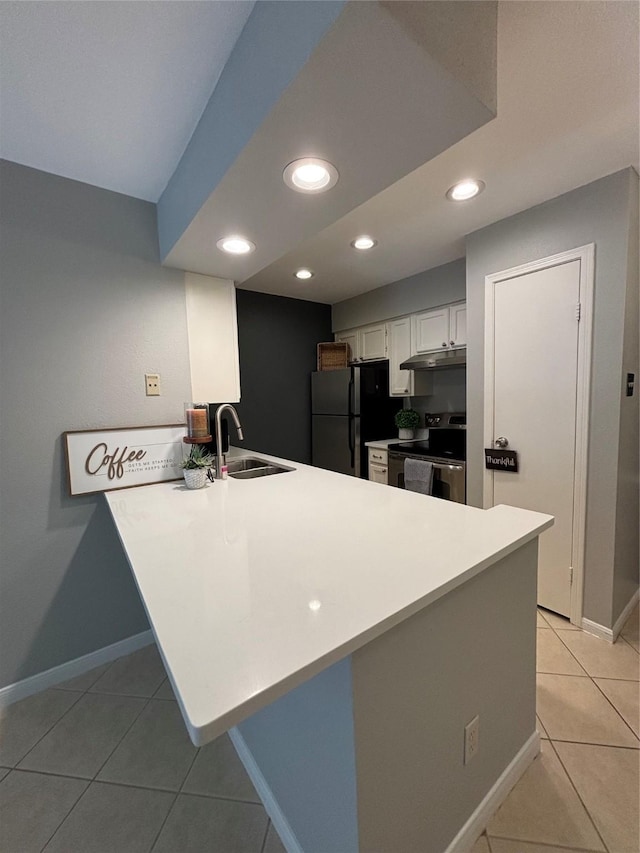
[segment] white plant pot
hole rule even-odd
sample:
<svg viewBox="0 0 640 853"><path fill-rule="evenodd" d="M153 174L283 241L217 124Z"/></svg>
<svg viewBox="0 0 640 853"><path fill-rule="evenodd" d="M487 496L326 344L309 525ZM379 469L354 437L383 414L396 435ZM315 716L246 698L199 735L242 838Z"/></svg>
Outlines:
<svg viewBox="0 0 640 853"><path fill-rule="evenodd" d="M414 438L414 430L405 428L399 428L399 439L404 440L410 440Z"/></svg>
<svg viewBox="0 0 640 853"><path fill-rule="evenodd" d="M200 468L198 469L183 469L183 473L186 487L190 489L198 489L204 487L207 481L207 468Z"/></svg>

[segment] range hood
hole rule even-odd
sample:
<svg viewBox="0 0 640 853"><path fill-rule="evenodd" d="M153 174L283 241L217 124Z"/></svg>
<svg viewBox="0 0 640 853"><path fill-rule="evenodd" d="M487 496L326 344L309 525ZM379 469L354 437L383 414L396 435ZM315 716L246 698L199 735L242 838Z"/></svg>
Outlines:
<svg viewBox="0 0 640 853"><path fill-rule="evenodd" d="M446 369L463 366L466 366L466 348L422 354L413 356L401 363L399 367L404 370L427 370Z"/></svg>

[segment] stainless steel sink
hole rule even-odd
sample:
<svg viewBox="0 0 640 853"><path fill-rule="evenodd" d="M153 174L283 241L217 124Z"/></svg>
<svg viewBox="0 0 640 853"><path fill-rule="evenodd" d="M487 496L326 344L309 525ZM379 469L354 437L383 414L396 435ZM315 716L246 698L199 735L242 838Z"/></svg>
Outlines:
<svg viewBox="0 0 640 853"><path fill-rule="evenodd" d="M288 472L296 469L280 466L263 459L252 457L244 457L239 459L229 460L227 464L229 476L235 479L250 479Z"/></svg>

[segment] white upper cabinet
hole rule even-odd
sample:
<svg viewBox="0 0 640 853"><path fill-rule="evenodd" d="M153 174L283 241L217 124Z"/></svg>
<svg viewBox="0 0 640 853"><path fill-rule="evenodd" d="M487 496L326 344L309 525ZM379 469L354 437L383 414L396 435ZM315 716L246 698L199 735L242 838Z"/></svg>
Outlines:
<svg viewBox="0 0 640 853"><path fill-rule="evenodd" d="M185 273L185 293L189 352L193 401L213 403L240 402L240 378L235 286L231 281L190 273Z"/></svg>
<svg viewBox="0 0 640 853"><path fill-rule="evenodd" d="M433 375L428 371L401 370L399 365L413 354L412 343L412 317L408 316L388 323L389 381L389 397L417 396L433 394Z"/></svg>
<svg viewBox="0 0 640 853"><path fill-rule="evenodd" d="M353 362L358 360L359 353L358 336L358 329L349 330L335 334L335 341L338 342L347 343L349 348L348 355L348 359L349 363Z"/></svg>
<svg viewBox="0 0 640 853"><path fill-rule="evenodd" d="M451 305L449 309L450 313L450 339L449 341L451 348L457 348L466 347L467 340L466 329L466 303Z"/></svg>
<svg viewBox="0 0 640 853"><path fill-rule="evenodd" d="M414 378L414 372L410 370L400 370L399 365L411 356L411 317L406 317L389 323L389 396L413 396Z"/></svg>
<svg viewBox="0 0 640 853"><path fill-rule="evenodd" d="M336 342L348 343L350 350L349 362L357 362L378 360L387 358L387 327L385 322L373 325L336 333L335 338Z"/></svg>
<svg viewBox="0 0 640 853"><path fill-rule="evenodd" d="M387 358L387 327L385 322L360 329L360 350L359 355L361 361L366 361L383 359Z"/></svg>
<svg viewBox="0 0 640 853"><path fill-rule="evenodd" d="M449 347L449 311L448 307L422 312L413 316L414 336L414 353L428 352Z"/></svg>
<svg viewBox="0 0 640 853"><path fill-rule="evenodd" d="M466 302L422 312L413 316L414 348L415 354L440 350L452 349L466 346Z"/></svg>

